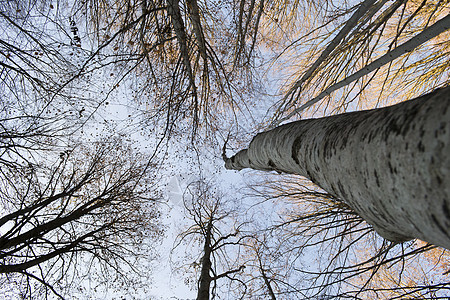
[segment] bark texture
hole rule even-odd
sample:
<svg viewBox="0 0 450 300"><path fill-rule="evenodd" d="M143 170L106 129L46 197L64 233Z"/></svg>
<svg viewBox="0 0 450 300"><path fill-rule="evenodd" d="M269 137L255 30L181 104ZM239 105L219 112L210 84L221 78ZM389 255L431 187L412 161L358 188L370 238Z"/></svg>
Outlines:
<svg viewBox="0 0 450 300"><path fill-rule="evenodd" d="M341 199L370 224L383 238L396 242L401 242L416 238L450 249L450 87L446 87L421 97L389 107L371 110L348 113L324 118L304 120L290 123L256 135L251 142L248 148L225 160L226 168L237 170L245 168L268 171L275 171L305 176L325 190Z"/></svg>

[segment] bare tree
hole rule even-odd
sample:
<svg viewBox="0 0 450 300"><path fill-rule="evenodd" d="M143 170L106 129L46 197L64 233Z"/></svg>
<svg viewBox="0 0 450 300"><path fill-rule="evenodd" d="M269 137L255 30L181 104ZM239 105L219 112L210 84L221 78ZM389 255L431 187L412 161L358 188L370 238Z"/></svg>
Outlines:
<svg viewBox="0 0 450 300"><path fill-rule="evenodd" d="M227 20L228 16L224 14L223 7L233 3L227 0L219 6L195 1L135 1L131 0L120 3L113 1L76 1L73 5L74 19L81 24L85 24L86 37L95 41L91 58L84 63L83 74L97 68L110 65L114 66L115 87L132 80L136 86L135 97L136 101L145 105L145 117L154 121L158 120L170 130L176 130L176 124L191 128L194 137L198 127L214 130L222 123L217 121L226 112L230 119L225 118L221 121L228 123L235 121L233 114L239 110L247 110L246 103L242 103L243 95L249 95L253 90L254 82L258 81L256 75L250 66L233 69L234 54L231 43L234 27ZM93 63L97 57L102 57L101 63ZM206 130L205 134L211 134L211 130Z"/></svg>
<svg viewBox="0 0 450 300"><path fill-rule="evenodd" d="M195 223L178 236L177 246L184 242L188 242L194 240L199 240L202 250L198 260L194 265L198 268L197 295L198 300L214 299L218 288L225 285L222 280L227 279L232 284L244 285L243 281L239 279L239 275L245 268L245 264L240 264L240 260L235 257L234 253L239 253L241 248L245 243L246 236L242 233L241 229L245 224L233 224L237 221L232 219L232 211L224 209L225 204L220 194L207 182L203 180L199 180L190 184L184 195L185 206L188 217ZM233 223L229 233L224 233L222 227L230 227L229 223ZM217 282L221 282L220 286Z"/></svg>
<svg viewBox="0 0 450 300"><path fill-rule="evenodd" d="M103 102L87 95L92 89L85 86L96 67L89 63L94 59L81 46L87 42L79 29L80 24L69 18L61 20L59 5L38 1L2 2L0 17L3 31L0 40L2 60L0 80L2 100L0 106L0 192L1 210L0 225L1 279L3 290L27 297L43 297L53 293L61 297L72 292L74 282L97 273L104 275L99 281L122 283L132 279L128 275L139 270L132 262L152 252L147 242L160 236L161 230L157 225L158 213L156 206L157 191L152 191L154 186L151 171L155 168L148 157L134 152L129 145L117 138L108 138L101 141L88 140L84 135L86 122L92 122L94 113ZM8 291L11 286L18 287Z"/></svg>
<svg viewBox="0 0 450 300"><path fill-rule="evenodd" d="M422 125L408 113L407 104L398 107L398 117L388 113L370 125L362 119L380 111L360 112L291 123L257 135L248 147L231 158L224 157L227 168L234 169L250 168L281 173L299 174L310 179L331 194L329 198L313 190L318 198L314 202L299 190L291 193L305 198L303 203L323 203L312 211L299 209L298 215L272 229L281 229L274 234L290 236L281 228L292 226L291 237L292 252L306 253L311 248L327 249L320 258L320 266L315 270L297 267L298 277L313 281L311 285L286 285L280 294L299 298L325 299L337 297L403 297L414 294L429 297L441 297L446 294L448 282L441 273L436 277L443 280L434 283L423 281L404 283L406 264L436 250L445 258L448 251L428 245L417 245L402 242L414 238L419 238L448 248L448 216L444 216L449 196L441 178L441 168L449 169L449 161L445 158L435 165L430 157L444 157L444 144L448 143L448 128L440 132L440 126L447 123L448 116L440 113L441 107L432 102L448 107L448 38L448 26L439 21L448 22L448 8L440 1L413 1L375 2L365 1L353 7L330 8L321 23L290 44L276 57L281 62L286 61L286 71L294 65L295 75L285 72L292 78L283 99L277 104L273 124L279 124L315 103L314 112L331 114L346 110L356 98L358 107L373 107L387 103L386 99L394 97L406 100L439 87L445 87L410 103L435 99L428 103L440 116L430 130L417 131ZM440 35L429 40L409 54L398 56L402 47L415 42L423 43L417 37L433 29L433 23L440 28ZM417 137L401 141L394 152L390 152L394 136L403 136L412 125L416 127ZM374 280L386 268L390 268L395 282L386 287ZM432 213L419 222L412 211L403 214L400 210L412 209L411 202L424 204L413 209L417 214L429 209ZM361 258L349 261L352 252L367 248L372 250ZM404 197L397 187L402 180L409 181L409 194ZM416 193L421 188L434 192L434 204L428 197L428 192L423 192L419 202ZM406 159L402 166L405 172L400 181L397 177L400 159ZM394 244L372 237L372 228ZM415 142L419 143L426 131L429 136L413 150L410 146ZM438 144L436 152L428 152L430 143ZM393 220L400 221L404 225L385 226ZM382 67L380 63L396 57L401 57ZM379 207L381 198L392 205ZM360 113L361 123L350 123ZM288 191L280 189L274 201ZM418 115L428 115L421 109L417 109ZM430 235L434 233L441 234L430 241ZM364 145L369 135L372 145ZM342 91L331 94L337 88L344 87ZM428 227L428 233L418 233ZM359 80L350 85L349 79ZM277 281L273 275L272 284Z"/></svg>
<svg viewBox="0 0 450 300"><path fill-rule="evenodd" d="M387 97L395 97L407 100L434 89L448 84L443 57L448 57L447 33L444 33L448 28L448 12L441 1L422 2L398 0L393 2L381 1L363 1L353 7L347 8L340 4L338 9L326 12L321 24L315 26L287 47L277 58L282 62L282 56L286 55L285 59L290 66L296 66L294 74L287 73L292 79L287 80L289 86L283 98L277 104L273 122L279 123L292 117L300 115L301 111L313 106L309 111L322 110L345 111L352 102L364 108L370 108L381 104L385 105ZM430 32L435 30L442 34L438 37Z"/></svg>
<svg viewBox="0 0 450 300"><path fill-rule="evenodd" d="M2 182L1 197L3 215L0 219L2 234L0 239L1 259L0 274L22 274L27 282L36 280L45 286L45 294L50 291L61 297L61 289L69 288L63 284L71 282L73 276L82 276L89 268L80 264L86 258L94 266L98 264L105 268L114 270L117 276L125 276L127 268L138 270L128 259L134 255L138 258L144 240L157 238L161 231L157 226L158 213L151 195L152 177L147 175L148 168L144 157L131 153L127 147L112 141L108 143L99 143L91 147L79 146L54 155L54 162L49 161L51 155L47 154L47 161L26 166L2 167L1 178ZM25 284L23 293L29 295L35 292ZM57 281L59 286L53 287Z"/></svg>

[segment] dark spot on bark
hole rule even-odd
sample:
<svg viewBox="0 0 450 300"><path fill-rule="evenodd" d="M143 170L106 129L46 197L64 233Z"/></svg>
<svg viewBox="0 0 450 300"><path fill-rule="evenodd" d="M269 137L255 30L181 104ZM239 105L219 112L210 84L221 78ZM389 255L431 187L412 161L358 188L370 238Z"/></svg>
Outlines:
<svg viewBox="0 0 450 300"><path fill-rule="evenodd" d="M368 142L366 143L370 143L375 135L373 130L369 130L365 132L362 136L362 140Z"/></svg>
<svg viewBox="0 0 450 300"><path fill-rule="evenodd" d="M307 171L307 175L309 179L313 182L316 182L313 175L312 174L308 169Z"/></svg>
<svg viewBox="0 0 450 300"><path fill-rule="evenodd" d="M417 146L419 151L422 152L426 151L425 150L425 148L421 140L418 144L418 146Z"/></svg>
<svg viewBox="0 0 450 300"><path fill-rule="evenodd" d="M341 182L339 181L336 183L338 184L339 192L343 198L344 200L346 197L346 193L344 188Z"/></svg>
<svg viewBox="0 0 450 300"><path fill-rule="evenodd" d="M424 138L423 137L425 133L424 129L422 128L421 127L420 134L420 138Z"/></svg>
<svg viewBox="0 0 450 300"><path fill-rule="evenodd" d="M409 144L407 142L405 145L405 150L408 150Z"/></svg>
<svg viewBox="0 0 450 300"><path fill-rule="evenodd" d="M292 159L296 162L297 165L300 165L299 161L297 155L298 157L298 152L301 146L301 135L294 140L292 147L291 154Z"/></svg>
<svg viewBox="0 0 450 300"><path fill-rule="evenodd" d="M401 130L400 134L404 136L405 136L410 129L411 125L415 126L414 125L415 118L419 111L419 107L415 106L410 109L406 111L402 114L402 120L400 120L400 124Z"/></svg>
<svg viewBox="0 0 450 300"><path fill-rule="evenodd" d="M235 161L235 156L232 156L231 159L231 161L234 165Z"/></svg>
<svg viewBox="0 0 450 300"><path fill-rule="evenodd" d="M249 165L252 165L252 161L249 159L248 161Z"/></svg>
<svg viewBox="0 0 450 300"><path fill-rule="evenodd" d="M363 142L364 141L365 141L368 135L368 133L366 132L364 133L363 133L361 137Z"/></svg>
<svg viewBox="0 0 450 300"><path fill-rule="evenodd" d="M401 126L398 124L396 119L392 119L388 121L387 127L388 131L395 133L397 135L401 134Z"/></svg>
<svg viewBox="0 0 450 300"><path fill-rule="evenodd" d="M394 168L393 167L390 161L388 161L388 166L391 174L395 174L396 173L396 169Z"/></svg>
<svg viewBox="0 0 450 300"><path fill-rule="evenodd" d="M436 179L438 183L438 185L442 185L442 181L441 177L437 175L436 178Z"/></svg>
<svg viewBox="0 0 450 300"><path fill-rule="evenodd" d="M348 138L348 136L343 136L341 139L342 145L341 149L345 148L347 144Z"/></svg>
<svg viewBox="0 0 450 300"><path fill-rule="evenodd" d="M443 210L445 217L448 219L446 220L450 220L450 210L447 204L447 202L445 199L442 207L442 211Z"/></svg>
<svg viewBox="0 0 450 300"><path fill-rule="evenodd" d="M374 170L374 174L376 181L377 186L380 187L379 177L376 170Z"/></svg>
<svg viewBox="0 0 450 300"><path fill-rule="evenodd" d="M327 138L326 138L325 142L323 148L324 146L324 155L327 159L328 158L331 156L330 151L331 153L330 149L329 142Z"/></svg>
<svg viewBox="0 0 450 300"><path fill-rule="evenodd" d="M321 171L320 170L319 166L315 163L314 166L314 170L317 172Z"/></svg>
<svg viewBox="0 0 450 300"><path fill-rule="evenodd" d="M276 168L276 166L272 160L269 160L268 162L268 166L269 166L274 169Z"/></svg>
<svg viewBox="0 0 450 300"><path fill-rule="evenodd" d="M369 144L373 139L374 141L374 138L379 134L374 130L372 130L369 135L369 141L368 139Z"/></svg>
<svg viewBox="0 0 450 300"><path fill-rule="evenodd" d="M448 230L441 225L437 220L436 216L433 213L431 216L433 220L433 221L442 232L447 236L449 236L448 231Z"/></svg>

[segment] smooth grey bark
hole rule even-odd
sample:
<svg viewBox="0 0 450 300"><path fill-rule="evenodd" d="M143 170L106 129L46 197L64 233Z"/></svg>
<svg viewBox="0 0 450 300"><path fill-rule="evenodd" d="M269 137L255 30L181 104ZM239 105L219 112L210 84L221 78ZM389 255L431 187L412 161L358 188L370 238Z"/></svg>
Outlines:
<svg viewBox="0 0 450 300"><path fill-rule="evenodd" d="M450 250L450 88L446 87L416 99L385 108L348 113L324 118L303 120L283 125L255 136L247 149L241 151L231 158L225 158L226 169L240 170L246 168L268 171L272 170L305 176L325 190L341 199L373 227L384 238L397 243L417 238Z"/></svg>

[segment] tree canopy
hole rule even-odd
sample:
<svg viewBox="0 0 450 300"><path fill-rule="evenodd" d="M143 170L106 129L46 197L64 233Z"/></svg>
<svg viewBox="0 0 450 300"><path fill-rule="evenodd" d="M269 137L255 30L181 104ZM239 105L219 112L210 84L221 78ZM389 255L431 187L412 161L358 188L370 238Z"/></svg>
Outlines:
<svg viewBox="0 0 450 300"><path fill-rule="evenodd" d="M187 219L175 238L179 249L190 244L192 253L176 262L177 270L184 270L198 299L216 298L327 299L334 297L372 298L448 297L449 251L419 240L395 244L381 238L348 203L324 191L304 177L275 173L282 171L271 166L266 173L246 171L241 175L224 170L221 155L243 149L256 133L293 121L381 107L413 99L449 85L450 39L449 1L442 0L293 1L289 0L74 0L0 0L0 279L3 293L12 297L82 298L95 290L121 292L141 300L152 296L148 290L152 285L150 264L157 265L156 256L169 250L158 248L165 235L165 218L178 208ZM174 206L167 191L171 178L181 179L184 208ZM95 281L96 289L85 288Z"/></svg>

